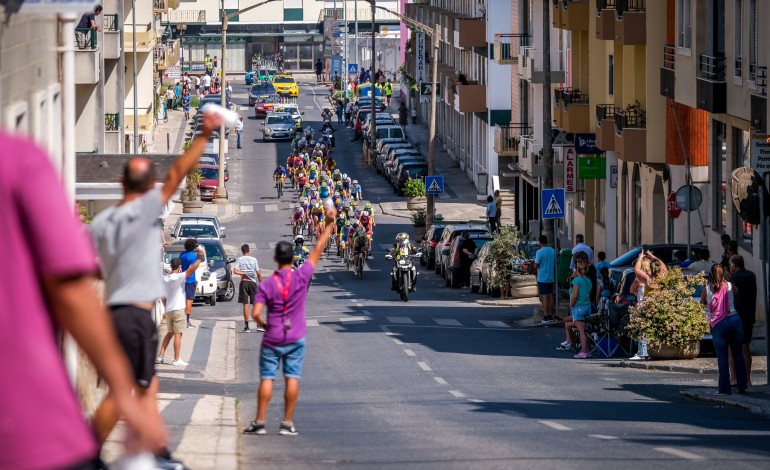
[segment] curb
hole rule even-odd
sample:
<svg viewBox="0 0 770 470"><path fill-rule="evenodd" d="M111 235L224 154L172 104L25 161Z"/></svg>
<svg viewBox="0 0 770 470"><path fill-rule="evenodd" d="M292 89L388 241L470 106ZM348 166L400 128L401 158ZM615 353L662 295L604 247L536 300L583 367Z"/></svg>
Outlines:
<svg viewBox="0 0 770 470"><path fill-rule="evenodd" d="M729 398L720 398L716 396L711 396L687 390L682 390L678 392L680 396L696 401L707 403L723 407L727 407L746 411L761 416L770 417L770 409L765 409L765 407L748 403L742 403ZM732 395L728 395L727 397L732 397Z"/></svg>
<svg viewBox="0 0 770 470"><path fill-rule="evenodd" d="M653 361L634 361L624 360L620 362L620 367L648 370L673 372L707 374L714 374L718 373L718 369L711 367L690 367L661 364L657 364Z"/></svg>
<svg viewBox="0 0 770 470"><path fill-rule="evenodd" d="M411 219L411 217L406 216L396 213L389 211L391 210L386 210L382 205L382 203L377 203L380 208L381 214L407 219Z"/></svg>

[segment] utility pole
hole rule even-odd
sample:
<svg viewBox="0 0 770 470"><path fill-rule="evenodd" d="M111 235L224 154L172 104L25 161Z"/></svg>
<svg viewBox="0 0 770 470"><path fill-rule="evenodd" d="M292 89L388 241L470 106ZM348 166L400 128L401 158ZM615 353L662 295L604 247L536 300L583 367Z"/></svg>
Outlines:
<svg viewBox="0 0 770 470"><path fill-rule="evenodd" d="M433 53L431 58L432 72L431 95L431 109L429 131L428 166L427 175L434 175L435 142L436 126L437 93L439 41L439 24L436 24L431 38L431 42L433 47ZM433 194L427 194L427 206L426 227L430 228L434 222L435 212L435 203Z"/></svg>
<svg viewBox="0 0 770 470"><path fill-rule="evenodd" d="M367 163L371 162L371 150L373 149L376 142L376 90L377 90L375 81L376 55L375 46L376 36L375 31L376 27L375 20L375 0L369 0L371 8L371 67L370 71L371 81L371 91L372 95L371 104L371 138L369 146L369 156Z"/></svg>
<svg viewBox="0 0 770 470"><path fill-rule="evenodd" d="M545 165L545 174L542 180L543 186L541 190L545 188L549 189L553 187L553 156L552 133L552 111L551 90L552 82L551 78L550 45L550 30L551 26L550 13L550 2L543 0L543 39L542 44L544 81L543 88L543 162L540 163ZM543 221L542 228L545 235L557 246L556 239L558 235L556 230L557 218L552 221Z"/></svg>
<svg viewBox="0 0 770 470"><path fill-rule="evenodd" d="M358 0L354 0L354 20L355 26L354 30L355 34L354 39L354 53L355 63L361 66L359 59L358 34L359 36L358 21L358 8L357 6Z"/></svg>
<svg viewBox="0 0 770 470"><path fill-rule="evenodd" d="M226 135L226 126L223 120L220 127L219 136L218 161L218 182L216 191L212 202L218 204L228 204L227 192L225 186L224 172L225 164L225 149L227 144ZM221 51L220 66L221 64L220 103L221 107L226 108L227 95L226 76L225 68L226 62L226 43L228 23L228 16L225 9L224 0L221 1L222 14Z"/></svg>

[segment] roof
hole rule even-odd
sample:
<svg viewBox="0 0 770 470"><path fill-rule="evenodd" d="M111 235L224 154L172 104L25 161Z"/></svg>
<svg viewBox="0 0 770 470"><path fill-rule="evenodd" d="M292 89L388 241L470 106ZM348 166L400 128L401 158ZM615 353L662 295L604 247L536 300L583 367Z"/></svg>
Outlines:
<svg viewBox="0 0 770 470"><path fill-rule="evenodd" d="M78 154L76 157L76 183L116 183L120 181L123 175L123 168L126 162L131 158L135 156L134 154ZM147 158L154 163L157 178L162 181L164 177L168 172L170 168L179 156L179 154L144 154L140 156Z"/></svg>

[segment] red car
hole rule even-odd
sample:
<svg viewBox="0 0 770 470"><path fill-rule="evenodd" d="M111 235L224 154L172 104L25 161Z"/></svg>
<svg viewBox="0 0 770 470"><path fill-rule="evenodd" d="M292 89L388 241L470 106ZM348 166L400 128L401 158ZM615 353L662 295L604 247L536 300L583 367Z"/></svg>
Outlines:
<svg viewBox="0 0 770 470"><path fill-rule="evenodd" d="M212 201L218 187L219 167L215 165L199 165L199 170L202 176L199 184L199 188L201 195L201 201ZM229 181L229 176L225 175L225 181Z"/></svg>
<svg viewBox="0 0 770 470"><path fill-rule="evenodd" d="M274 110L275 104L280 102L280 97L276 95L269 95L271 96L261 97L256 101L255 106L255 117L259 119L260 118L265 118L269 112L271 112Z"/></svg>

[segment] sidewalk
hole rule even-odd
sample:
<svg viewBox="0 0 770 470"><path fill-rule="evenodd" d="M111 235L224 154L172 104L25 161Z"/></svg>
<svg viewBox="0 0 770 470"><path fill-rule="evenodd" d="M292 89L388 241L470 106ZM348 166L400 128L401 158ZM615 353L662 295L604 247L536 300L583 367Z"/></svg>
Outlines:
<svg viewBox="0 0 770 470"><path fill-rule="evenodd" d="M188 124L184 118L184 113L180 108L177 110L168 110L168 120L159 119L157 124L153 133L153 141L148 150L149 153L164 153L179 154L186 137L185 133L188 128ZM191 115L194 115L194 111L191 111Z"/></svg>

